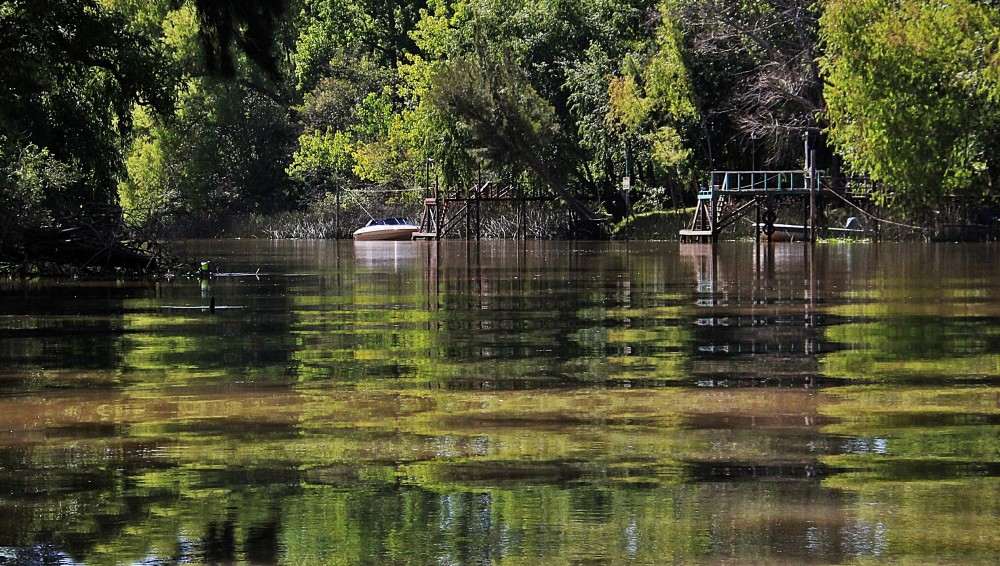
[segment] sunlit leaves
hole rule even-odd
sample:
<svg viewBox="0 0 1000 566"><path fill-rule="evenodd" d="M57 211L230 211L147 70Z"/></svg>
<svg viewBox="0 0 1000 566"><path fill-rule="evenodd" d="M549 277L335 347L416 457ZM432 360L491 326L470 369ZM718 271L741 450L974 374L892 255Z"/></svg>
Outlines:
<svg viewBox="0 0 1000 566"><path fill-rule="evenodd" d="M301 25L292 55L295 76L298 83L297 88L303 92L311 91L328 71L328 66L336 65L339 52L355 47L367 25L368 17L361 9L361 3L343 0L307 0L304 5Z"/></svg>
<svg viewBox="0 0 1000 566"><path fill-rule="evenodd" d="M18 227L37 228L52 220L45 203L46 196L60 193L77 182L82 174L78 169L57 159L47 150L30 143L23 148L9 147L6 139L0 136L0 243L0 249L11 246L19 239Z"/></svg>
<svg viewBox="0 0 1000 566"><path fill-rule="evenodd" d="M348 134L340 131L334 132L317 130L299 137L298 144L299 148L294 154L292 164L288 167L287 171L293 178L306 179L312 176L327 174L332 175L350 171L354 165L353 151L356 143Z"/></svg>
<svg viewBox="0 0 1000 566"><path fill-rule="evenodd" d="M685 143L679 132L670 126L663 126L649 136L652 147L652 154L656 163L666 169L678 168L687 164L692 151Z"/></svg>
<svg viewBox="0 0 1000 566"><path fill-rule="evenodd" d="M981 195L993 189L986 172L997 166L991 151L1000 111L991 95L996 89L995 59L996 37L1000 30L1000 15L995 8L969 1L945 2L917 0L867 0L863 2L830 1L822 20L826 54L822 62L827 81L826 96L829 106L830 136L850 165L882 182L897 203L915 208L933 206L942 196L969 192Z"/></svg>
<svg viewBox="0 0 1000 566"><path fill-rule="evenodd" d="M612 78L608 86L609 108L605 120L609 128L634 148L633 160L653 162L658 170L667 172L673 182L679 182L678 170L691 164L690 141L685 138L699 117L691 79L684 60L679 25L667 16L660 22L653 52L643 58L630 54L623 61L621 74Z"/></svg>
<svg viewBox="0 0 1000 566"><path fill-rule="evenodd" d="M132 218L141 222L150 219L169 222L179 212L211 217L247 210L271 210L285 206L294 199L284 169L291 160L290 144L296 137L291 128L288 101L282 99L281 90L265 79L256 63L266 63L271 49L258 42L252 55L242 48L226 53L219 44L213 55L216 67L209 72L205 66L205 25L215 25L206 21L195 2L172 3L167 11L156 5L146 7L146 18L161 17L157 40L168 58L164 64L174 72L176 106L169 116L151 114L144 107L133 110L140 127L127 155L128 177L119 186L120 199ZM229 38L250 41L243 28ZM232 79L219 79L217 73L236 73ZM220 65L233 67L225 71Z"/></svg>

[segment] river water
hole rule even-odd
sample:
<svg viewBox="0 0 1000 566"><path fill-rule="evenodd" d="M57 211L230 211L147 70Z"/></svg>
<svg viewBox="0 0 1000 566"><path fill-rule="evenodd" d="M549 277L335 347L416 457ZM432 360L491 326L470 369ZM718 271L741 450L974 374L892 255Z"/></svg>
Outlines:
<svg viewBox="0 0 1000 566"><path fill-rule="evenodd" d="M997 247L989 245L856 244L680 245L676 243L211 241L185 243L185 255L212 263L216 276L153 281L0 280L0 564L147 564L224 563L277 564L744 564L993 563L1000 554L1000 272Z"/></svg>

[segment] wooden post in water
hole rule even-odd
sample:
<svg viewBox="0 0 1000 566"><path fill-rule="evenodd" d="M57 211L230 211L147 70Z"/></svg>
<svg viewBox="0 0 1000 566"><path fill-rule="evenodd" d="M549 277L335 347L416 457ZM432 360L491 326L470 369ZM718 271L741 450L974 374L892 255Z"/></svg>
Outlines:
<svg viewBox="0 0 1000 566"><path fill-rule="evenodd" d="M711 243L717 243L718 239L718 233L716 226L718 215L718 198L714 190L711 199L710 219Z"/></svg>
<svg viewBox="0 0 1000 566"><path fill-rule="evenodd" d="M471 231L472 221L472 209L474 194L474 188L470 187L467 184L465 192L465 208L466 212L465 216L466 232L465 232L467 241L472 239Z"/></svg>
<svg viewBox="0 0 1000 566"><path fill-rule="evenodd" d="M812 209L813 204L812 197L814 189L814 179L812 175L812 170L811 165L807 165L806 176L806 185L807 193L803 197L803 225L804 229L803 234L803 240L806 244L812 241L815 230L813 222Z"/></svg>
<svg viewBox="0 0 1000 566"><path fill-rule="evenodd" d="M443 204L440 195L439 189L438 176L436 172L435 179L435 183L433 190L435 205L435 219L436 223L435 228L435 239L440 240L443 234L442 230L443 216L443 210L442 212Z"/></svg>
<svg viewBox="0 0 1000 566"><path fill-rule="evenodd" d="M760 202L759 197L756 201L755 212L755 241L758 247L758 254L759 252L760 239L761 227L761 221Z"/></svg>
<svg viewBox="0 0 1000 566"><path fill-rule="evenodd" d="M820 188L819 182L815 165L816 154L816 150L811 150L809 158L809 176L810 180L809 203L810 217L809 230L810 242L815 243L817 239L817 223L818 219L817 208L817 194Z"/></svg>
<svg viewBox="0 0 1000 566"><path fill-rule="evenodd" d="M515 184L512 188L517 198L516 203L516 211L517 223L515 240L521 239L522 240L526 239L524 223L525 225L524 195L519 184Z"/></svg>

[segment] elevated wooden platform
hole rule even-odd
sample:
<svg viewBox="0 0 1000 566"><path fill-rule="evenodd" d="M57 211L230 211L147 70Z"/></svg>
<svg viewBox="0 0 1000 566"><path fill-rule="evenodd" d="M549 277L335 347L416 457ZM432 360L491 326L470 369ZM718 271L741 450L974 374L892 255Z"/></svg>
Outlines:
<svg viewBox="0 0 1000 566"><path fill-rule="evenodd" d="M818 225L825 194L835 195L845 201L860 201L869 199L872 188L871 181L842 178L827 178L822 171L809 168L802 170L772 171L714 171L710 173L709 184L699 191L697 208L691 221L686 228L679 231L680 241L715 242L722 231L750 212L755 210L757 218L754 225L770 238L776 230L777 202L788 200L801 202L803 211L802 229L809 239L814 239L819 229Z"/></svg>
<svg viewBox="0 0 1000 566"><path fill-rule="evenodd" d="M550 196L527 196L513 187L487 181L469 186L449 194L439 194L435 187L435 196L424 199L424 209L421 219L419 231L413 234L412 240L438 240L443 238L465 220L467 237L479 239L480 230L480 209L482 203L499 202L517 203L520 207L529 202L547 202L555 199ZM519 226L524 212L518 210Z"/></svg>
<svg viewBox="0 0 1000 566"><path fill-rule="evenodd" d="M715 233L711 230L681 229L679 233L682 242L703 243L707 243L712 241Z"/></svg>
<svg viewBox="0 0 1000 566"><path fill-rule="evenodd" d="M712 236L713 232L712 230L705 230L685 229L680 230L680 235L684 236L695 237L708 237Z"/></svg>

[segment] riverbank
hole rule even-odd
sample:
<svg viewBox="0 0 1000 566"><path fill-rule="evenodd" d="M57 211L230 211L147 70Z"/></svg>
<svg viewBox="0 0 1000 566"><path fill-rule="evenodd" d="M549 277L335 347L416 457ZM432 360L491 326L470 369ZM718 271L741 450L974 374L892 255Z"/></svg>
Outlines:
<svg viewBox="0 0 1000 566"><path fill-rule="evenodd" d="M364 212L342 213L339 218L333 213L308 210L283 212L269 215L254 214L228 218L224 220L188 218L173 223L164 229L164 234L172 239L195 238L325 239L350 239L354 230L366 224L370 218ZM678 232L690 219L693 208L639 214L609 227L609 238L614 239L634 239L656 241L678 240ZM528 239L572 239L571 218L561 211L540 211L529 214L522 228ZM480 238L493 240L514 239L520 234L514 215L494 215L481 220ZM451 237L465 238L465 222L460 222ZM420 212L404 211L402 215L419 222ZM400 216L399 211L386 211L385 216Z"/></svg>

